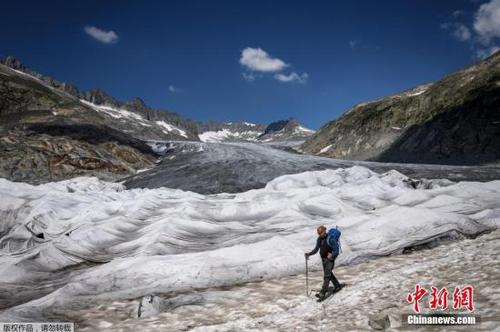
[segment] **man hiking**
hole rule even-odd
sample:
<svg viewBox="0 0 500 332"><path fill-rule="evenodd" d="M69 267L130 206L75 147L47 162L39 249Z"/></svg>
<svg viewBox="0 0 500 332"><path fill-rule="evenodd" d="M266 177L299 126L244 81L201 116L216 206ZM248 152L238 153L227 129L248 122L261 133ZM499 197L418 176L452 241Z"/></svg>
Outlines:
<svg viewBox="0 0 500 332"><path fill-rule="evenodd" d="M328 232L326 226L319 226L317 229L318 238L317 239L315 248L310 252L305 254L306 260L310 256L315 254L319 251L321 256L324 275L323 285L320 292L315 296L318 297L318 301L323 301L326 297L326 295L330 281L331 281L335 288L334 291L339 291L342 287L334 275L332 271L334 267L335 261L340 251L340 246L339 239L341 232L336 228L332 229Z"/></svg>

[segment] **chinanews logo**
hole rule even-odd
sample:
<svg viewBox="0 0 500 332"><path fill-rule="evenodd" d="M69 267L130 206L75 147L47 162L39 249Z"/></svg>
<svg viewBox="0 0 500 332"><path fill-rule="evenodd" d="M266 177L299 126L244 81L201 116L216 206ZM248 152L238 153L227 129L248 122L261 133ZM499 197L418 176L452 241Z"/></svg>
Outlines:
<svg viewBox="0 0 500 332"><path fill-rule="evenodd" d="M423 288L420 284L416 284L414 290L407 294L406 301L411 307L414 313L408 314L403 314L403 323L407 325L474 325L480 323L480 317L474 314L475 309L474 304L474 287L471 285L466 285L462 287L454 287L452 292L448 291L447 287L438 288L432 285L429 289ZM420 313L423 308L427 309L425 313Z"/></svg>

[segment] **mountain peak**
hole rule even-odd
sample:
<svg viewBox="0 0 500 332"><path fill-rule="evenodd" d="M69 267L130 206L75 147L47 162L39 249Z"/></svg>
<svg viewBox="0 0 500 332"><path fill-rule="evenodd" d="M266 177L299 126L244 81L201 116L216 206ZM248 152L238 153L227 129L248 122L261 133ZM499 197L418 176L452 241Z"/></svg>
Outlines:
<svg viewBox="0 0 500 332"><path fill-rule="evenodd" d="M285 120L280 120L270 123L266 128L263 135L280 132L283 131L287 131L292 130L300 126L300 122L296 119L292 117L289 118Z"/></svg>
<svg viewBox="0 0 500 332"><path fill-rule="evenodd" d="M303 127L297 119L291 117L285 120L280 120L273 122L267 126L263 133L258 139L264 141L279 140L297 140L304 139L314 133L314 131Z"/></svg>
<svg viewBox="0 0 500 332"><path fill-rule="evenodd" d="M11 55L9 57L8 55L5 59L1 59L0 62L1 63L13 69L24 71L26 69L24 65L15 57Z"/></svg>

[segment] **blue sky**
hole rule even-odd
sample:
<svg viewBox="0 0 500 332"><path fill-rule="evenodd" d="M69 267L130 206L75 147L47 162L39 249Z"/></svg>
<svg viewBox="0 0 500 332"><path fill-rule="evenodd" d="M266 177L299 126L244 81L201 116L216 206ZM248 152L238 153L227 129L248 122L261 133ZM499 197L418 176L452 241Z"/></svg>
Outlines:
<svg viewBox="0 0 500 332"><path fill-rule="evenodd" d="M441 77L474 62L495 50L500 32L500 0L475 1L469 0L292 1L81 1L19 1L3 2L0 23L0 56L14 55L29 67L58 79L69 82L84 90L97 87L124 101L139 96L153 107L177 112L196 120L236 121L241 120L264 123L292 116L314 129L337 117L354 104L398 92Z"/></svg>

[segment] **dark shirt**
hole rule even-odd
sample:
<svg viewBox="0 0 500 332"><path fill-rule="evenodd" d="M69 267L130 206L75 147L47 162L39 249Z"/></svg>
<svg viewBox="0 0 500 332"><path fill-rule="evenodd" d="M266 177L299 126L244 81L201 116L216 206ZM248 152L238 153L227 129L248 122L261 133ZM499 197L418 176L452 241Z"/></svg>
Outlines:
<svg viewBox="0 0 500 332"><path fill-rule="evenodd" d="M321 258L327 258L328 253L331 253L332 251L330 247L328 245L326 239L327 241L327 237L323 238L319 237L317 239L315 248L309 253L309 255L313 255L320 251L320 254Z"/></svg>

